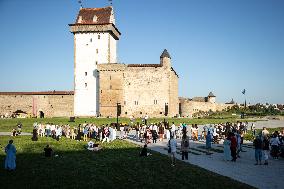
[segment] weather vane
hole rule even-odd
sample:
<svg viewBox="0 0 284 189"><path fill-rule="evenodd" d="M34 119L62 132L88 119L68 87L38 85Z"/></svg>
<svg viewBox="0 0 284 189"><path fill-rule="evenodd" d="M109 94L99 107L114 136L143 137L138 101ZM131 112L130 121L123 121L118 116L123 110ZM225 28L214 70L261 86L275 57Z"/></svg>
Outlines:
<svg viewBox="0 0 284 189"><path fill-rule="evenodd" d="M78 0L78 4L79 3L81 8L83 8L82 1L83 0Z"/></svg>

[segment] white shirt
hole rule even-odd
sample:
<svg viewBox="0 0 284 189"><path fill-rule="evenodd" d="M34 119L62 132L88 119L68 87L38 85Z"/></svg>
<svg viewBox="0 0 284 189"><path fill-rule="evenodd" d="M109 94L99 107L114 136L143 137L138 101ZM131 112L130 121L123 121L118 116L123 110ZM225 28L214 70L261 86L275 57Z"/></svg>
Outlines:
<svg viewBox="0 0 284 189"><path fill-rule="evenodd" d="M174 132L175 131L175 127L174 123L171 127L171 131Z"/></svg>
<svg viewBox="0 0 284 189"><path fill-rule="evenodd" d="M157 125L154 125L153 128L153 130L157 131L158 130Z"/></svg>

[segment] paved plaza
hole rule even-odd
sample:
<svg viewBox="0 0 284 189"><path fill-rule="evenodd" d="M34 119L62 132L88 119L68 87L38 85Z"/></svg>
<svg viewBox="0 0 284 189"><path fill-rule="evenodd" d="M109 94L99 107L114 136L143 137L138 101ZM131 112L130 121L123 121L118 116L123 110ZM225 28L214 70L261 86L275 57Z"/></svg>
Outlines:
<svg viewBox="0 0 284 189"><path fill-rule="evenodd" d="M239 181L261 189L279 189L284 188L284 160L282 159L277 160L269 159L269 166L261 165L254 165L255 162L254 157L254 150L251 142L245 141L243 149L245 152L240 153L241 158L238 158L236 162L227 161L223 160L223 146L221 143L212 145L211 155L206 155L205 144L203 141L193 142L195 141L190 141L190 147L189 158L188 163L193 164L221 175L226 176ZM159 153L167 155L167 139L162 142L160 141L154 144L152 143L148 145L148 148ZM131 132L127 140L143 147L144 143L135 141L134 132ZM181 154L178 147L178 151L177 159L181 160ZM177 139L179 148L180 146L180 141L181 140Z"/></svg>

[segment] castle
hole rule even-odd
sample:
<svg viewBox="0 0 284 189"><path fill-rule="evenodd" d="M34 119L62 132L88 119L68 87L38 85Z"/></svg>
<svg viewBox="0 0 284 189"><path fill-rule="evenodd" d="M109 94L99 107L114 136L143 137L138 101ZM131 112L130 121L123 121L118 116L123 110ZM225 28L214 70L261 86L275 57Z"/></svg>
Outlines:
<svg viewBox="0 0 284 189"><path fill-rule="evenodd" d="M10 114L18 110L28 113L34 116L49 117L67 116L86 117L96 116L105 117L115 117L117 112L117 104L121 105L121 117L127 117L131 116L140 117L147 115L151 117L162 117L166 116L171 117L177 116L191 117L194 112L201 111L215 111L224 109L231 105L219 104L215 103L215 97L212 92L205 98L199 98L187 99L178 97L178 75L172 66L171 57L168 51L165 49L160 56L160 62L157 64L123 64L117 62L117 42L121 35L115 24L115 20L113 8L111 6L102 8L81 8L74 24L69 24L70 30L74 35L74 91L21 92L0 92L0 114Z"/></svg>

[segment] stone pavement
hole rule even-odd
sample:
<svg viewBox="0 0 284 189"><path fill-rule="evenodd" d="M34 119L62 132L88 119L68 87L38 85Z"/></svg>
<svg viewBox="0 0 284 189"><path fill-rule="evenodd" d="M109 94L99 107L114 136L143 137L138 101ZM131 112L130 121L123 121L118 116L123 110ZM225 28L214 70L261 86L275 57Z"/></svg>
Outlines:
<svg viewBox="0 0 284 189"><path fill-rule="evenodd" d="M0 132L0 136L11 136L11 132ZM27 133L23 132L19 135L22 136L32 136L32 134L31 133Z"/></svg>
<svg viewBox="0 0 284 189"><path fill-rule="evenodd" d="M262 189L279 189L284 188L284 160L282 159L277 160L269 159L269 166L261 165L254 165L255 162L254 157L254 150L251 143L245 142L243 149L245 152L240 153L241 158L238 158L236 162L227 161L223 160L223 144L213 144L212 147L211 155L206 155L206 150L204 149L205 143L203 142L196 142L190 141L190 150L188 163L195 165L219 174L250 185ZM148 144L148 148L159 153L167 155L167 139L162 142L158 142L155 144ZM126 140L141 146L145 143L137 142L134 138L132 131ZM179 150L177 157L180 161L181 157ZM178 147L180 147L180 141L178 138Z"/></svg>

